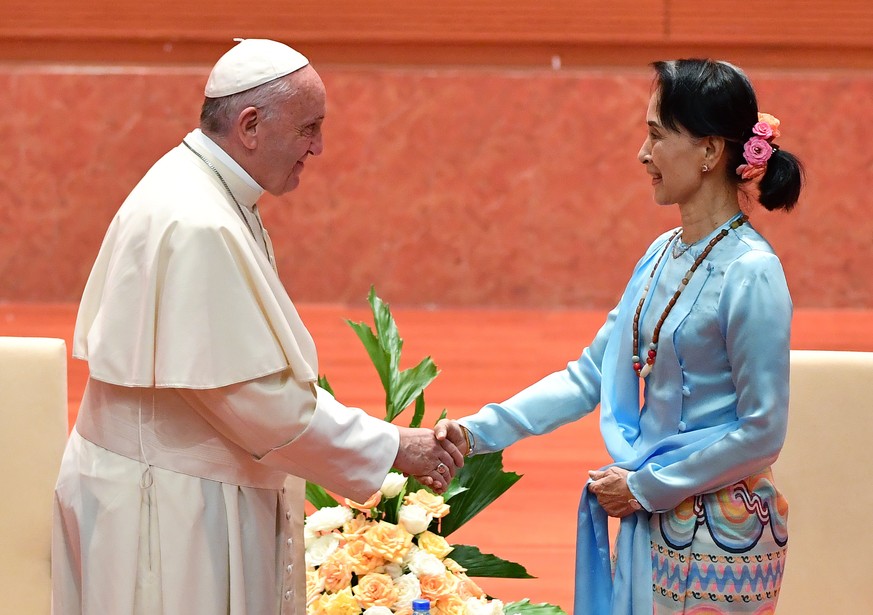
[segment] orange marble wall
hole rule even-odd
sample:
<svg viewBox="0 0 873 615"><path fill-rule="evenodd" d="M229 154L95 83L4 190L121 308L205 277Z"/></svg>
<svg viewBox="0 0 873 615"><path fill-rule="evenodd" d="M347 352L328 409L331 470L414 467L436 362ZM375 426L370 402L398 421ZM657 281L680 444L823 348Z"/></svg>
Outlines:
<svg viewBox="0 0 873 615"><path fill-rule="evenodd" d="M320 67L330 95L325 154L308 164L300 189L282 198L264 197L262 211L275 242L281 275L296 301L362 303L371 283L385 299L399 305L611 308L635 261L654 236L679 221L674 210L653 205L648 180L635 156L644 134L643 122L650 81L648 70L430 69ZM196 124L207 68L89 68L8 64L0 72L0 301L77 301L105 229L117 206L149 166ZM750 71L763 108L783 119L782 145L806 162L809 182L796 212L787 216L754 209L751 220L772 242L783 259L796 307L873 308L873 218L870 214L873 177L873 76L870 72Z"/></svg>

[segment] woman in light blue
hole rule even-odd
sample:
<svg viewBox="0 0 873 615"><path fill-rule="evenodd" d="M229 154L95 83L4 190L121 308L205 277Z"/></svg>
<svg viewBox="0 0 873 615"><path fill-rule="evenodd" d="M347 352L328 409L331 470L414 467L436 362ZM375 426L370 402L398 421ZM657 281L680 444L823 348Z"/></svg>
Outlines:
<svg viewBox="0 0 873 615"><path fill-rule="evenodd" d="M471 417L439 423L436 437L449 439L470 455L500 450L526 436L545 433L588 414L599 404L601 432L614 464L592 472L580 504L574 615L615 615L751 613L759 615L774 613L784 565L787 541L787 504L775 487L770 469L782 446L787 423L791 302L780 260L742 211L757 202L769 210L790 210L798 200L803 174L798 160L775 144L780 124L773 116L759 113L753 88L743 72L730 64L708 60L655 62L655 85L647 113L647 135L638 156L650 178L656 204L677 206L682 226L658 236L638 262L621 299L582 357L504 402L487 405ZM606 516L622 519L611 562ZM645 382L641 405L639 379Z"/></svg>

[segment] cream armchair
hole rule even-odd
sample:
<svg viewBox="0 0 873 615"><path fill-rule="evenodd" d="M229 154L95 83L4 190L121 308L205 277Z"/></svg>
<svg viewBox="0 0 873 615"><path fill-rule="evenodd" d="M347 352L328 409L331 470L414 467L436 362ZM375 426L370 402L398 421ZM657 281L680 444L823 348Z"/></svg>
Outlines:
<svg viewBox="0 0 873 615"><path fill-rule="evenodd" d="M785 574L777 611L786 615L859 614L873 613L873 581L869 561L873 548L873 532L870 528L873 506L873 395L873 353L825 351L792 351L789 425L786 443L774 470L776 483L789 501L789 540Z"/></svg>
<svg viewBox="0 0 873 615"><path fill-rule="evenodd" d="M67 434L67 384L65 343L62 339L0 337L0 495L0 612L21 615L47 615L50 611L50 552L53 491Z"/></svg>

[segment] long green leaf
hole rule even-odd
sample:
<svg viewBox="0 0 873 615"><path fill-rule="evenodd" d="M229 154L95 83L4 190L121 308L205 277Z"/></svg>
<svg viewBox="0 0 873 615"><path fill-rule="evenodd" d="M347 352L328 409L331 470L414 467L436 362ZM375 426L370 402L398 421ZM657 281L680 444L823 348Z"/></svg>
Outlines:
<svg viewBox="0 0 873 615"><path fill-rule="evenodd" d="M424 392L422 391L415 401L415 409L413 417L410 423L410 428L417 428L421 426L425 412L425 407Z"/></svg>
<svg viewBox="0 0 873 615"><path fill-rule="evenodd" d="M399 373L394 386L390 393L390 400L395 414L388 421L392 420L404 410L438 375L438 370L430 357L426 357L416 366Z"/></svg>
<svg viewBox="0 0 873 615"><path fill-rule="evenodd" d="M307 500L317 508L332 507L337 506L340 504L332 497L320 486L314 483L307 482L305 491Z"/></svg>
<svg viewBox="0 0 873 615"><path fill-rule="evenodd" d="M379 342L386 354L390 359L391 372L396 375L398 371L399 361L403 343L388 304L384 303L375 293L375 288L371 286L368 298L374 318L375 329Z"/></svg>
<svg viewBox="0 0 873 615"><path fill-rule="evenodd" d="M533 604L527 599L504 605L504 615L567 615L565 611L559 607L554 605L545 603L537 604Z"/></svg>
<svg viewBox="0 0 873 615"><path fill-rule="evenodd" d="M502 451L474 456L466 460L464 465L455 476L455 481L468 490L453 497L450 512L441 521L441 535L447 536L459 528L489 505L519 480L522 476L515 473L503 471L502 460Z"/></svg>
<svg viewBox="0 0 873 615"><path fill-rule="evenodd" d="M392 376L390 366L390 358L385 352L372 330L368 325L362 322L356 323L347 319L346 321L353 329L363 344L372 362L378 373L383 386L386 391L390 389Z"/></svg>
<svg viewBox="0 0 873 615"><path fill-rule="evenodd" d="M447 490L443 495L444 502L449 502L453 497L461 493L468 491L469 489L460 485L457 481L452 481L449 486Z"/></svg>
<svg viewBox="0 0 873 615"><path fill-rule="evenodd" d="M535 578L527 572L523 566L517 563L505 560L492 554L482 553L478 547L465 545L452 545L453 549L449 557L468 570L467 575L473 577L525 578Z"/></svg>

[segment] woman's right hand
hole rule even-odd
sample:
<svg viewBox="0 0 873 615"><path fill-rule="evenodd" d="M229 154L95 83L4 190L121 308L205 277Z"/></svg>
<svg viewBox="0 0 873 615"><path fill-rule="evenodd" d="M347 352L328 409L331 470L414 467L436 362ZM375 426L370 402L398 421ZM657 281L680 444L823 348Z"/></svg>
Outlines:
<svg viewBox="0 0 873 615"><path fill-rule="evenodd" d="M469 453L469 448L466 436L465 437L464 429L458 421L449 419L442 419L435 425L434 432L437 440L441 442L449 442L465 456Z"/></svg>

